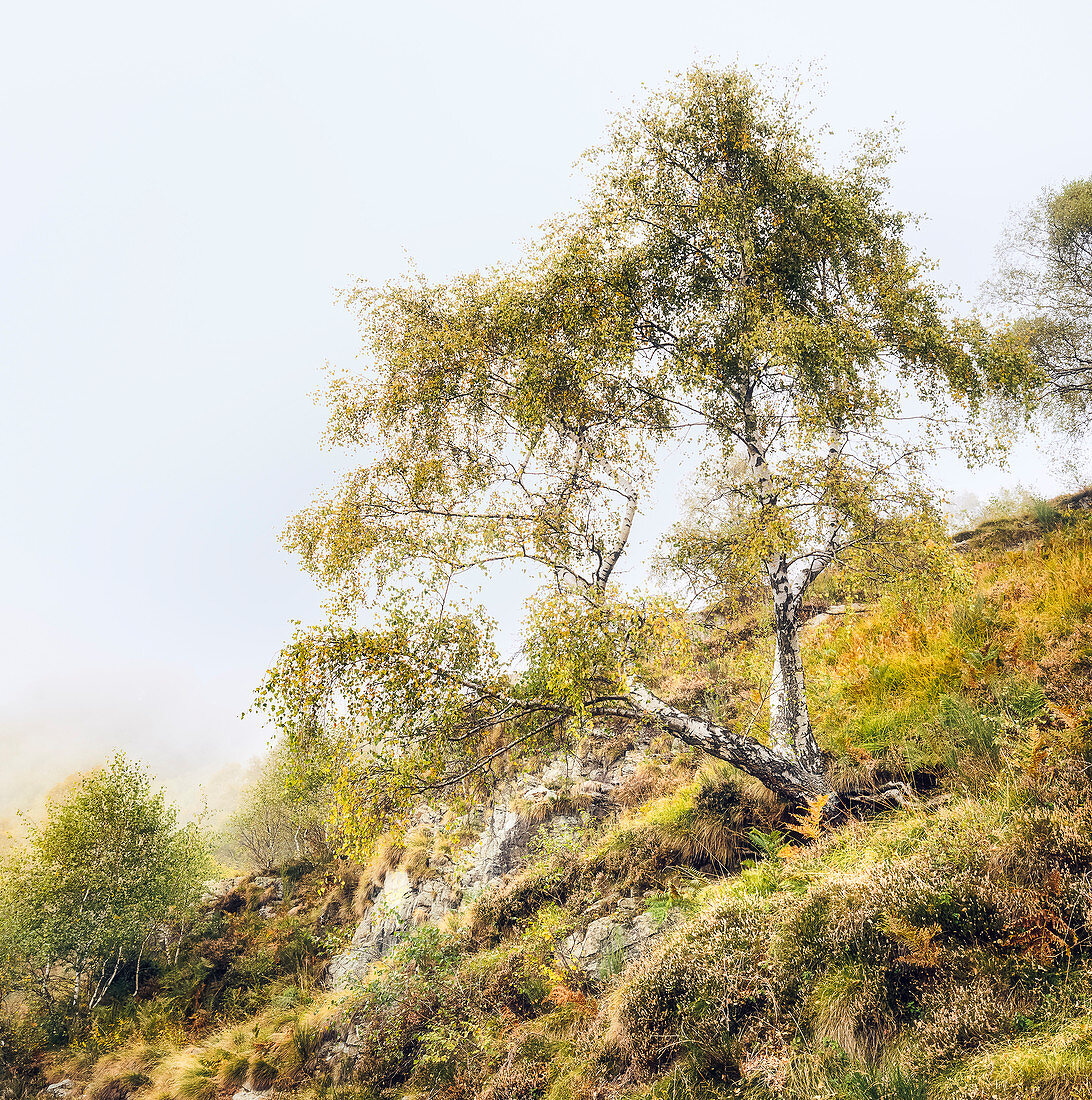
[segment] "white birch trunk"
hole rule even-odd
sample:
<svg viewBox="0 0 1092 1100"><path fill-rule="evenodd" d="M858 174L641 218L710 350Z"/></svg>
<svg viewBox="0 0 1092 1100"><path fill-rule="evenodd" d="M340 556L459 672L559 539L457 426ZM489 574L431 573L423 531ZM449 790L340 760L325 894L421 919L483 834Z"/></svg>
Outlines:
<svg viewBox="0 0 1092 1100"><path fill-rule="evenodd" d="M730 763L758 779L772 791L787 801L803 807L811 804L821 797L832 795L817 747L806 763L798 759L795 753L773 745L765 745L753 738L717 724L708 719L688 715L660 699L645 688L636 688L629 695L638 716L653 719L682 741Z"/></svg>
<svg viewBox="0 0 1092 1100"><path fill-rule="evenodd" d="M774 658L770 692L770 745L793 757L806 770L819 773L823 767L822 754L814 735L808 710L805 673L799 637L799 618L803 591L810 579L810 570L801 577L790 580L790 572L783 557L767 566L773 597Z"/></svg>
<svg viewBox="0 0 1092 1100"><path fill-rule="evenodd" d="M139 993L140 974L143 952L148 939L147 936L141 944L136 963L134 986L134 997Z"/></svg>
<svg viewBox="0 0 1092 1100"><path fill-rule="evenodd" d="M109 978L106 978L106 971L109 961L104 962L99 982L93 994L89 995L88 1012L92 1011L98 1006L116 977L122 960L122 947L119 946L113 970Z"/></svg>

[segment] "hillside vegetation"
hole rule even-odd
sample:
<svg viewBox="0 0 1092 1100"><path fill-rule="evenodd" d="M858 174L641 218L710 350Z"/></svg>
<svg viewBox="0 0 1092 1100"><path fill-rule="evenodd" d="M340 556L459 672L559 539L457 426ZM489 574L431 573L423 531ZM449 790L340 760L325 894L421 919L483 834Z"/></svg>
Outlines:
<svg viewBox="0 0 1092 1100"><path fill-rule="evenodd" d="M310 1097L425 1097L458 1100L747 1097L751 1099L1092 1098L1092 515L1078 496L958 535L942 586L879 587L866 576L825 577L803 635L816 730L832 761L834 789L868 790L901 779L916 793L905 805L830 822L819 807L792 812L751 779L649 727L573 745L573 753L637 761L604 799L560 781L536 801L508 799L534 830L525 858L496 884L469 896L441 920L412 919L382 957L333 989L326 970L399 869L411 884L467 859L485 810L453 800L445 817L411 820L355 863L318 845L279 867L217 885L177 936L177 949L152 951L137 995L123 973L103 1004L80 1018L28 1011L26 999L8 997L0 1037L6 1096L43 1089L89 1100L207 1100L257 1092ZM657 689L763 734L762 697L771 637L761 614L744 609L693 624L685 675L664 666ZM524 756L499 766L498 791L517 773L541 775L550 761ZM595 956L576 951L596 929Z"/></svg>

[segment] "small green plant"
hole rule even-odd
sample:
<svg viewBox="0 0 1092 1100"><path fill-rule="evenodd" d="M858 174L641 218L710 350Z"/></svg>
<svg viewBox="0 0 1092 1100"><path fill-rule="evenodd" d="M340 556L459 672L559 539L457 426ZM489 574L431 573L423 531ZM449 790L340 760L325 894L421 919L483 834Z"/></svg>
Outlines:
<svg viewBox="0 0 1092 1100"><path fill-rule="evenodd" d="M446 974L453 970L461 957L463 948L458 936L431 925L424 925L410 933L391 954L392 964L411 968L419 972L429 974L433 973Z"/></svg>
<svg viewBox="0 0 1092 1100"><path fill-rule="evenodd" d="M837 1091L836 1095L845 1100L929 1100L931 1090L927 1079L920 1077L896 1064L886 1071L875 1075L861 1070L850 1071L832 1083Z"/></svg>
<svg viewBox="0 0 1092 1100"><path fill-rule="evenodd" d="M768 832L755 828L748 831L748 838L756 851L765 858L774 861L780 861L782 851L786 845L787 837L785 833L775 829ZM753 865L753 861L744 861L749 865Z"/></svg>
<svg viewBox="0 0 1092 1100"><path fill-rule="evenodd" d="M993 694L997 703L1009 718L1018 725L1026 725L1042 717L1046 710L1046 698L1042 687L1039 683L1018 676L1006 679L994 685Z"/></svg>
<svg viewBox="0 0 1092 1100"><path fill-rule="evenodd" d="M1064 517L1064 513L1051 501L1039 498L1032 498L1028 511L1029 518L1042 530L1051 530L1059 525Z"/></svg>
<svg viewBox="0 0 1092 1100"><path fill-rule="evenodd" d="M940 697L938 708L938 723L942 732L950 741L952 748L956 754L967 752L984 757L996 764L1000 758L1000 748L998 739L1003 727L995 715L984 714L971 702L960 696L946 694Z"/></svg>
<svg viewBox="0 0 1092 1100"><path fill-rule="evenodd" d="M657 926L662 926L668 919L677 914L684 914L696 911L699 907L700 903L694 892L687 890L680 891L671 885L666 891L653 895L646 900L646 911Z"/></svg>
<svg viewBox="0 0 1092 1100"><path fill-rule="evenodd" d="M968 600L960 600L955 603L952 610L952 635L965 651L979 654L980 658L995 646L1000 628L996 610L982 595L976 595Z"/></svg>
<svg viewBox="0 0 1092 1100"><path fill-rule="evenodd" d="M599 964L599 977L605 981L621 973L625 962L623 933L621 927L616 927L611 931L610 946L603 951Z"/></svg>

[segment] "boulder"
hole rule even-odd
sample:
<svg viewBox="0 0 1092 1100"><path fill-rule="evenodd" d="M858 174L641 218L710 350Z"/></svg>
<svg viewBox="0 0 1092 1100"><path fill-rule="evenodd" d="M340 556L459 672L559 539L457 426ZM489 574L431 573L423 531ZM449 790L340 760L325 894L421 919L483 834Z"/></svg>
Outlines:
<svg viewBox="0 0 1092 1100"><path fill-rule="evenodd" d="M591 921L585 931L573 933L564 940L555 954L559 967L578 969L599 977L609 977L628 965L651 945L673 921L657 919L647 912L636 912L638 904L634 899L622 899L615 911Z"/></svg>

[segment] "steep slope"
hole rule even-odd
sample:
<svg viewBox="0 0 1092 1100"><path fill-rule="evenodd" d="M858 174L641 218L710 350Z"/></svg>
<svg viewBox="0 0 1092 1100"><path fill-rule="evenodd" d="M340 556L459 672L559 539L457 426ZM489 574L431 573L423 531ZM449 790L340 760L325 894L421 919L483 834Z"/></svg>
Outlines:
<svg viewBox="0 0 1092 1100"><path fill-rule="evenodd" d="M1092 1097L1092 514L1054 507L959 538L960 560L943 590L856 591L854 604L812 623L807 636L816 721L842 784L858 787L899 777L917 789L913 804L829 829L817 813L795 817L747 778L713 766L650 728L642 741L590 742L506 779L493 806L418 814L401 841L378 845L371 867L317 870L278 900L244 883L234 889L255 945L239 957L269 959L277 942L298 945L294 974L287 955L253 993L154 1033L154 999L112 1037L105 1022L85 1055L54 1058L51 1080L65 1072L89 1100L154 1097L202 1100L270 1089L287 1094L450 1098L685 1097L817 1098ZM744 618L710 625L700 638L707 674L673 687L746 716L761 685L753 652L767 644L760 627ZM193 948L188 966L211 957L212 936Z"/></svg>

